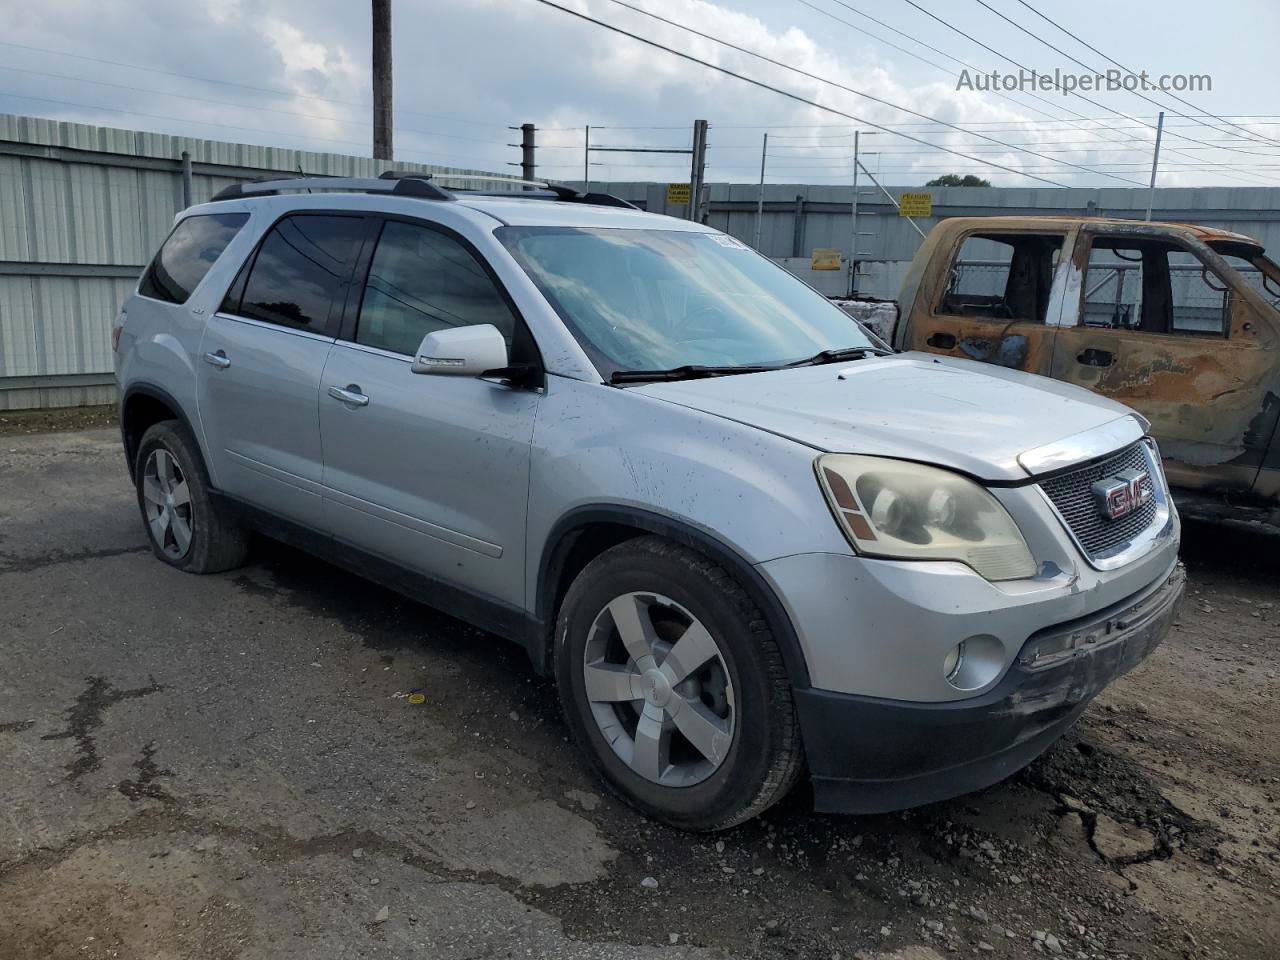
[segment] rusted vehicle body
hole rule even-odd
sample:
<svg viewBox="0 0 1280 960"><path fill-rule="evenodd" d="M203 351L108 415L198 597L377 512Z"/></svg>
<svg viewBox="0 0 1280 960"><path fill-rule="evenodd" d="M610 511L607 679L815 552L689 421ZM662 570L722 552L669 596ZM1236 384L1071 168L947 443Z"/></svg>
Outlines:
<svg viewBox="0 0 1280 960"><path fill-rule="evenodd" d="M948 354L1035 373L1088 388L1131 406L1149 420L1184 515L1261 522L1280 529L1280 441L1276 436L1280 410L1280 270L1257 241L1242 235L1200 226L1070 217L988 217L945 219L925 239L904 282L893 342L898 349Z"/></svg>

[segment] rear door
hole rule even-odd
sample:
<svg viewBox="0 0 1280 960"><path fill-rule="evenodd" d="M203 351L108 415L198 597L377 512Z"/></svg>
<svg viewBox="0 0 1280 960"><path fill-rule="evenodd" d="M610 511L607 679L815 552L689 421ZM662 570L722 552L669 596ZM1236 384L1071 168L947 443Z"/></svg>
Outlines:
<svg viewBox="0 0 1280 960"><path fill-rule="evenodd" d="M910 338L902 347L977 360L1040 374L1050 373L1053 333L1050 302L1058 302L1053 295L1058 262L1068 236L1068 231L1016 230L994 231L977 229L959 235L951 249L940 254L947 257L948 271L935 289L923 290L910 319Z"/></svg>
<svg viewBox="0 0 1280 960"><path fill-rule="evenodd" d="M335 344L324 371L319 419L324 449L324 511L326 526L335 536L403 566L514 607L523 604L523 559L531 441L539 391L476 378L413 374L412 356L428 331L490 322L506 335L513 362L537 360L532 342L506 293L478 253L460 236L439 225L388 217L372 252L363 257L358 275L367 276L342 338Z"/></svg>
<svg viewBox="0 0 1280 960"><path fill-rule="evenodd" d="M321 526L321 453L317 398L324 365L334 341L357 248L369 221L359 216L308 213L285 216L270 229L231 287L219 311L207 323L197 367L200 411L206 442L221 490L257 506L312 527Z"/></svg>
<svg viewBox="0 0 1280 960"><path fill-rule="evenodd" d="M1193 240L1119 225L1097 224L1084 226L1074 259L1082 274L1078 307L1068 304L1063 311L1064 323L1072 313L1075 324L1059 327L1053 357L1053 377L1099 392L1136 409L1151 421L1171 482L1179 487L1248 490L1254 481L1275 422L1267 400L1271 385L1273 332L1214 261L1217 256Z"/></svg>

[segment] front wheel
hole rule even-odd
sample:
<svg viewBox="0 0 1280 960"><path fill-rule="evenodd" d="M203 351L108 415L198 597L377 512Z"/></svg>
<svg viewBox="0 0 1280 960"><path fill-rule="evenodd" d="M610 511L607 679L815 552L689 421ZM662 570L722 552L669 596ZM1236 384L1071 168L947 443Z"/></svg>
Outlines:
<svg viewBox="0 0 1280 960"><path fill-rule="evenodd" d="M703 831L724 829L756 816L786 794L796 781L802 765L802 751L790 687L779 648L761 612L726 571L699 553L657 537L643 537L606 550L581 572L566 595L557 623L557 679L562 702L572 732L608 785L626 801L652 817L682 828Z"/></svg>

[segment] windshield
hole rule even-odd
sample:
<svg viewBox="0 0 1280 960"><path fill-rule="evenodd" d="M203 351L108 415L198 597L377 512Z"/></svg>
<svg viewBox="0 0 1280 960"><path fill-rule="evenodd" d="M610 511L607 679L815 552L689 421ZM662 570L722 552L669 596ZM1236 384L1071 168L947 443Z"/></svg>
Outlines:
<svg viewBox="0 0 1280 960"><path fill-rule="evenodd" d="M1210 247L1227 261L1229 265L1236 269L1249 284L1260 291L1274 306L1280 306L1280 266L1268 258L1261 247L1239 242L1214 241L1209 243Z"/></svg>
<svg viewBox="0 0 1280 960"><path fill-rule="evenodd" d="M714 367L776 366L806 358L825 350L878 347L853 319L805 284L737 240L725 235L666 230L504 227L496 233L541 290L606 379L621 371L658 371L690 365Z"/></svg>

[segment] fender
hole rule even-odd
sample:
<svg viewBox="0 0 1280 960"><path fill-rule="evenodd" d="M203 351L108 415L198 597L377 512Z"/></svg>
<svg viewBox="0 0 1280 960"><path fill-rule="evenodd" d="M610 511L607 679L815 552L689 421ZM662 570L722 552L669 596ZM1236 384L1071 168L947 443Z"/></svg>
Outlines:
<svg viewBox="0 0 1280 960"><path fill-rule="evenodd" d="M784 607L772 588L754 566L710 531L679 519L635 507L614 504L576 506L555 523L543 549L539 567L532 625L537 632L527 643L530 655L539 671L550 675L555 617L556 587L576 538L576 533L594 524L610 524L628 527L664 537L702 553L730 572L763 612L778 643L793 690L809 689L810 681L806 663L793 625Z"/></svg>

